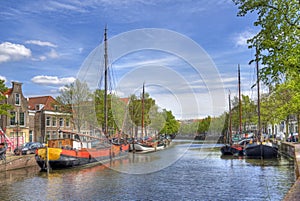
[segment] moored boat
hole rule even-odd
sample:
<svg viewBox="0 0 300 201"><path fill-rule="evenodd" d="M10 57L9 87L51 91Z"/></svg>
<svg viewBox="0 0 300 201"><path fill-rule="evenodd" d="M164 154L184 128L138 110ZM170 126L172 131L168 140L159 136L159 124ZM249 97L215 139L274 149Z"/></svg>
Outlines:
<svg viewBox="0 0 300 201"><path fill-rule="evenodd" d="M93 136L79 133L75 133L70 131L59 131L60 134L58 138L48 140L48 145L44 148L39 148L36 153L36 161L41 168L42 169L61 169L84 165L94 163L101 163L116 159L123 156L127 155L129 150L129 144L125 141L120 139L116 142L111 138L108 132L108 117L107 88L107 80L108 76L107 73L108 69L107 46L107 30L105 27L104 40L104 48L105 70L104 77L105 83L104 98L104 125L102 125L102 133L105 138L100 138L100 136ZM78 116L74 118L79 119L83 117ZM77 126L80 131L80 122ZM84 104L86 104L86 100L83 100ZM81 104L76 103L76 107ZM92 129L92 124L88 126ZM97 122L96 118L95 120L91 122ZM73 114L76 116L76 112Z"/></svg>
<svg viewBox="0 0 300 201"><path fill-rule="evenodd" d="M134 143L131 143L130 146L130 150L133 151L138 151L149 152L163 150L166 146L166 144L164 143L147 143L138 142Z"/></svg>
<svg viewBox="0 0 300 201"><path fill-rule="evenodd" d="M266 159L277 158L278 156L278 146L271 143L261 143L257 142L259 143L250 143L246 146L245 151L245 155L249 158L259 158Z"/></svg>
<svg viewBox="0 0 300 201"><path fill-rule="evenodd" d="M221 151L222 155L228 155L243 156L244 154L243 146L242 146L238 144L234 144L230 145L226 145L222 147L221 146Z"/></svg>
<svg viewBox="0 0 300 201"><path fill-rule="evenodd" d="M36 153L36 161L42 170L46 170L47 168L56 169L61 169L73 167L80 166L93 163L100 163L105 162L108 160L113 160L121 157L127 155L129 148L129 144L116 144L100 142L98 138L98 142L96 145L92 145L96 142L94 137L91 137L94 141L84 141L79 138L88 138L88 136L84 135L77 134L69 132L67 136L70 136L70 138L57 139L49 140L47 147L39 148Z"/></svg>
<svg viewBox="0 0 300 201"><path fill-rule="evenodd" d="M242 130L242 124L241 115L242 117L241 110L241 102L240 83L240 68L238 65L238 79L239 97L239 133L237 134L233 137L232 134L232 128L231 109L231 104L230 91L228 96L229 104L229 128L228 126L229 131L228 134L229 134L227 139L228 139L227 143L229 143L221 147L220 152L221 150L222 155L229 155L240 156L244 156L244 145L243 143L239 143L240 139L240 134Z"/></svg>
<svg viewBox="0 0 300 201"><path fill-rule="evenodd" d="M257 128L258 126L257 132L258 130L257 137L257 138L255 142L251 142L246 146L245 151L245 155L249 158L259 158L264 159L277 158L278 156L278 146L275 144L268 142L263 141L261 134L261 121L260 114L261 116L260 109L260 92L259 73L259 63L258 54L256 54L256 60L255 58L256 64L256 68L257 84L256 82L257 88L257 109L258 123Z"/></svg>

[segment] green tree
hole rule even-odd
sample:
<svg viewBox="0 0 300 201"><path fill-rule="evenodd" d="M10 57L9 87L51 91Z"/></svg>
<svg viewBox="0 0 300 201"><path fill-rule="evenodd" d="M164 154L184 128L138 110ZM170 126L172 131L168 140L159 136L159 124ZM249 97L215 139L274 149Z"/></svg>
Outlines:
<svg viewBox="0 0 300 201"><path fill-rule="evenodd" d="M123 125L124 125L125 114L126 108L126 104L117 96L113 94L108 94L107 99L107 103L108 111L107 116L108 114L108 127L109 133L110 135L122 130L124 131ZM101 125L102 129L104 130L105 121L104 112L104 95L105 91L103 90L96 90L94 94L95 94L95 108L97 120L99 125Z"/></svg>
<svg viewBox="0 0 300 201"><path fill-rule="evenodd" d="M13 107L11 105L3 103L6 98L7 97L3 94L6 92L7 92L8 88L6 87L4 83L5 81L0 79L0 104L1 102L0 107L0 115L5 115L9 116L10 114L9 115L9 110L13 109Z"/></svg>
<svg viewBox="0 0 300 201"><path fill-rule="evenodd" d="M151 128L156 131L154 132L157 133L158 133L163 129L165 122L166 121L162 112L159 112L159 107L157 105L153 105L155 106L152 106L149 112L149 116L151 121L150 128Z"/></svg>
<svg viewBox="0 0 300 201"><path fill-rule="evenodd" d="M300 0L232 0L239 8L238 16L244 16L248 13L257 13L258 17L254 24L254 26L260 27L260 31L252 38L248 40L249 48L255 48L259 58L264 66L260 72L261 79L268 83L281 81L281 76L292 76L300 72L300 17L299 13L300 7Z"/></svg>
<svg viewBox="0 0 300 201"><path fill-rule="evenodd" d="M198 134L203 134L208 132L210 125L211 121L211 117L209 116L201 120L200 121L198 125L198 129L197 130Z"/></svg>
<svg viewBox="0 0 300 201"><path fill-rule="evenodd" d="M262 94L261 99L260 109L261 117L261 125L263 129L267 129L266 128L270 123L272 126L272 133L274 133L274 125L280 122L280 119L277 117L279 117L276 111L277 111L278 107L280 107L279 101L275 92L271 92L270 94Z"/></svg>
<svg viewBox="0 0 300 201"><path fill-rule="evenodd" d="M287 126L289 123L289 117L292 113L293 114L297 116L298 124L300 126L300 76L298 73L298 75L294 75L293 78L288 79L283 83L276 86L276 89L274 95L276 96L277 100L278 106L276 110L276 115L281 119L285 119ZM288 135L288 127L286 127L286 135ZM300 130L299 131L299 126L298 127L298 134Z"/></svg>
<svg viewBox="0 0 300 201"><path fill-rule="evenodd" d="M163 113L165 117L165 122L164 126L159 133L160 134L174 134L178 132L180 127L180 126L179 122L175 119L175 117L172 113L171 111L167 111L165 108L163 111Z"/></svg>
<svg viewBox="0 0 300 201"><path fill-rule="evenodd" d="M143 113L144 129L152 124L152 120L151 120L154 114L153 108L155 105L155 100L151 98L149 94L145 92L144 97L144 106L142 106L142 97L138 98L136 95L132 95L130 96L129 111L129 115L131 120L133 124L134 130L135 135L137 135L139 126L142 126L142 108L144 109ZM147 129L145 129L145 132L147 132Z"/></svg>
<svg viewBox="0 0 300 201"><path fill-rule="evenodd" d="M255 124L257 124L257 114L256 105L253 100L250 99L249 96L245 95L242 95L241 104L242 112L241 110L242 117L241 115L242 120L241 125L242 123L242 130L244 130L245 131L247 126ZM240 120L239 103L238 97L234 97L234 99L232 102L232 109L231 113L232 123L232 129L236 131L239 131Z"/></svg>
<svg viewBox="0 0 300 201"><path fill-rule="evenodd" d="M180 127L179 133L182 134L195 134L193 135L197 134L197 131L199 122L198 121L196 122L186 123L182 123Z"/></svg>

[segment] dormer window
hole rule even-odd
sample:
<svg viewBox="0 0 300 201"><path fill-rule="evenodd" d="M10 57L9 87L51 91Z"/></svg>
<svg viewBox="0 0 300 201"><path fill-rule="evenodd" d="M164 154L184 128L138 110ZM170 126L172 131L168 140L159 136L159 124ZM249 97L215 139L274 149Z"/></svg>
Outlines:
<svg viewBox="0 0 300 201"><path fill-rule="evenodd" d="M16 105L20 105L20 94L16 93L15 96L15 103Z"/></svg>
<svg viewBox="0 0 300 201"><path fill-rule="evenodd" d="M59 110L59 106L58 105L54 105L54 110L57 111Z"/></svg>
<svg viewBox="0 0 300 201"><path fill-rule="evenodd" d="M35 106L35 110L37 110L38 111L43 109L44 105L42 104L36 104Z"/></svg>

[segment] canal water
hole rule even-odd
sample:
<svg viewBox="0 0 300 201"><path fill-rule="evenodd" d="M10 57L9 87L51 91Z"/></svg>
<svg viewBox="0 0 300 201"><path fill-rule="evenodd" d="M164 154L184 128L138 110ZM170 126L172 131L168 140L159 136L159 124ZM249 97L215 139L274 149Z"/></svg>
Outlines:
<svg viewBox="0 0 300 201"><path fill-rule="evenodd" d="M134 154L130 153L128 157L103 165L90 167L51 171L50 174L40 172L38 168L23 169L0 174L0 200L68 200L190 200L282 200L295 180L294 163L283 158L272 160L253 160L241 158L222 158L218 146L211 144L191 143L191 141L181 141L175 140L170 148L162 151L144 154Z"/></svg>

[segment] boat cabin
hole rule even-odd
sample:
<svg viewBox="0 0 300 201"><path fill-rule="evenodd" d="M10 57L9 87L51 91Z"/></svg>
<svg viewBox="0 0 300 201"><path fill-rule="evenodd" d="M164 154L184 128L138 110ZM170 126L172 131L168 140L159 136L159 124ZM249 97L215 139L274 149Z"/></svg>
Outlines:
<svg viewBox="0 0 300 201"><path fill-rule="evenodd" d="M91 142L80 142L79 140L69 139L53 139L48 141L48 147L53 148L59 148L71 150L77 150L83 148L91 148Z"/></svg>
<svg viewBox="0 0 300 201"><path fill-rule="evenodd" d="M83 134L76 133L68 131L63 131L61 130L59 131L61 138L48 140L48 147L53 148L59 148L72 150L76 150L84 148L92 148L92 143L95 141L99 141L100 138Z"/></svg>

